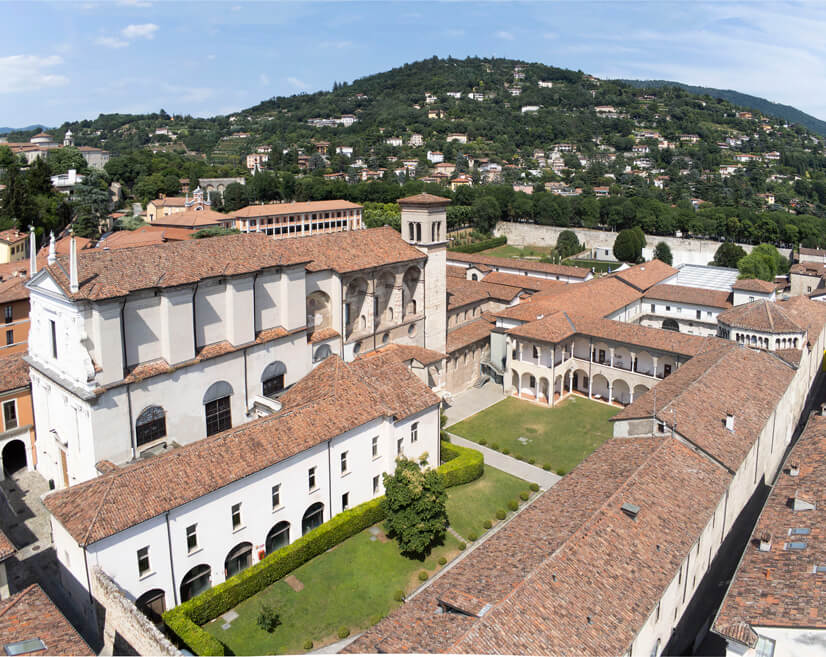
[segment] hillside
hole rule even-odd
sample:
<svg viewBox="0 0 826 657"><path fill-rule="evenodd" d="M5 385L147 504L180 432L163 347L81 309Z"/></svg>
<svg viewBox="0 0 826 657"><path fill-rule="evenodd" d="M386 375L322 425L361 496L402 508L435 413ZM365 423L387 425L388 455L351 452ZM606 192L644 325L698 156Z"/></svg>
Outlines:
<svg viewBox="0 0 826 657"><path fill-rule="evenodd" d="M682 88L690 93L701 96L706 95L711 97L725 100L737 106L761 112L766 115L780 118L790 123L796 123L804 126L812 132L826 136L826 122L791 106L773 102L766 99L732 90L726 90L699 86L695 86L677 82L661 80L634 80L625 79L616 81L637 87L654 89L671 86Z"/></svg>

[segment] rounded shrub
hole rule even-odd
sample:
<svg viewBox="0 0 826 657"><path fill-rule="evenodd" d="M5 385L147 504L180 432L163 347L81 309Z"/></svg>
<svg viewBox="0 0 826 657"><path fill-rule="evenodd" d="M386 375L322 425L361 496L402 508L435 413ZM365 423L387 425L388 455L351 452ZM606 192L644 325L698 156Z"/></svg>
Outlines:
<svg viewBox="0 0 826 657"><path fill-rule="evenodd" d="M520 492L519 496L522 501L526 501L528 500L530 496L529 492L525 491L521 491L523 492Z"/></svg>
<svg viewBox="0 0 826 657"><path fill-rule="evenodd" d="M535 492L539 490L539 486L537 483L533 482L531 483L530 483L529 487L531 491Z"/></svg>
<svg viewBox="0 0 826 657"><path fill-rule="evenodd" d="M342 639L347 638L350 634L350 630L349 628L345 626L341 626L338 630L337 634L340 639Z"/></svg>
<svg viewBox="0 0 826 657"><path fill-rule="evenodd" d="M560 476L564 476L566 473L566 472L565 468L561 468L557 470L557 474Z"/></svg>
<svg viewBox="0 0 826 657"><path fill-rule="evenodd" d="M491 528L492 527L492 523L491 520L486 520L483 522L483 526L486 530Z"/></svg>
<svg viewBox="0 0 826 657"><path fill-rule="evenodd" d="M478 540L478 535L474 532L472 532L467 535L467 539L472 542Z"/></svg>
<svg viewBox="0 0 826 657"><path fill-rule="evenodd" d="M532 465L533 465L536 463L536 459L534 457L530 457L528 460L528 463Z"/></svg>
<svg viewBox="0 0 826 657"><path fill-rule="evenodd" d="M438 560L439 565L445 565L447 561L445 557L444 556L440 556Z"/></svg>
<svg viewBox="0 0 826 657"><path fill-rule="evenodd" d="M502 451L502 453L506 455L510 454L510 452L509 448L504 448Z"/></svg>
<svg viewBox="0 0 826 657"><path fill-rule="evenodd" d="M306 651L312 650L314 645L312 640L308 640L306 641L305 641L303 645L303 649Z"/></svg>
<svg viewBox="0 0 826 657"><path fill-rule="evenodd" d="M502 509L498 509L495 514L495 515L498 520L502 520L507 516L506 511Z"/></svg>
<svg viewBox="0 0 826 657"><path fill-rule="evenodd" d="M541 467L546 471L550 471L552 468L550 464L546 463Z"/></svg>
<svg viewBox="0 0 826 657"><path fill-rule="evenodd" d="M466 548L466 543L462 542L460 542L458 546L458 548L460 551L464 551Z"/></svg>
<svg viewBox="0 0 826 657"><path fill-rule="evenodd" d="M419 580L423 582L427 580L429 577L428 573L426 571L422 570L419 574L418 576Z"/></svg>
<svg viewBox="0 0 826 657"><path fill-rule="evenodd" d="M482 438L478 440L478 444L483 446L487 445L487 440L483 438Z"/></svg>
<svg viewBox="0 0 826 657"><path fill-rule="evenodd" d="M520 454L518 453L513 456L518 460L523 461L524 459L524 457Z"/></svg>
<svg viewBox="0 0 826 657"><path fill-rule="evenodd" d="M498 443L493 442L492 444L491 442L490 448L497 451L501 448L500 447Z"/></svg>
<svg viewBox="0 0 826 657"><path fill-rule="evenodd" d="M510 510L515 512L518 508L518 503L514 500L510 500L507 505Z"/></svg>
<svg viewBox="0 0 826 657"><path fill-rule="evenodd" d="M401 602L404 600L405 596L404 591L399 589L394 592L393 599L397 602Z"/></svg>

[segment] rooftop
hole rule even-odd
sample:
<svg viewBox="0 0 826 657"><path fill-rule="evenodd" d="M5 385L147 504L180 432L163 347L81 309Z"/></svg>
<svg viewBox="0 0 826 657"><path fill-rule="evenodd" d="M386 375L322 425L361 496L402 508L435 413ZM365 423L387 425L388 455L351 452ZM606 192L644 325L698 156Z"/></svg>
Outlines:
<svg viewBox="0 0 826 657"><path fill-rule="evenodd" d="M170 451L160 456L121 467L97 478L50 494L43 499L47 508L79 544L85 546L143 522L284 460L309 448L380 417L402 419L438 404L440 399L401 363L386 355L346 363L336 356L330 356L280 397L282 411ZM159 481L167 482L160 490L155 483Z"/></svg>
<svg viewBox="0 0 826 657"><path fill-rule="evenodd" d="M248 206L220 216L224 219L237 218L250 218L285 215L343 210L361 210L364 206L344 200L329 200L325 201L282 203Z"/></svg>
<svg viewBox="0 0 826 657"><path fill-rule="evenodd" d="M189 209L182 212L177 212L169 215L156 217L152 224L156 226L163 226L183 228L195 228L215 226L220 225L220 222L229 218L225 214L204 208L200 210L193 209Z"/></svg>
<svg viewBox="0 0 826 657"><path fill-rule="evenodd" d="M28 238L28 233L22 232L13 228L0 231L0 241L12 244L23 240Z"/></svg>
<svg viewBox="0 0 826 657"><path fill-rule="evenodd" d="M718 314L718 322L734 328L773 333L802 333L805 329L791 318L780 304L762 299L745 304L739 305Z"/></svg>
<svg viewBox="0 0 826 657"><path fill-rule="evenodd" d="M677 269L655 258L654 260L636 265L618 272L613 275L641 291L646 291L651 287L677 274Z"/></svg>
<svg viewBox="0 0 826 657"><path fill-rule="evenodd" d="M23 353L21 353L0 357L0 392L5 392L30 385L29 384L29 367L22 359Z"/></svg>
<svg viewBox="0 0 826 657"><path fill-rule="evenodd" d="M0 562L4 561L4 560L13 555L16 551L16 549L10 540L2 530L0 530Z"/></svg>
<svg viewBox="0 0 826 657"><path fill-rule="evenodd" d="M702 288L730 292L739 274L737 269L718 267L705 265L681 264L678 268L678 272L676 278L668 283L682 286Z"/></svg>
<svg viewBox="0 0 826 657"><path fill-rule="evenodd" d="M553 279L543 278L527 275L514 274L492 271L484 277L483 281L500 285L507 285L529 291L537 291L558 288L567 284L567 283ZM465 277L464 268L448 266L452 269L457 269L461 272L461 276Z"/></svg>
<svg viewBox="0 0 826 657"><path fill-rule="evenodd" d="M731 307L730 295L727 291L668 284L658 284L647 290L644 296L644 300L659 300L726 309Z"/></svg>
<svg viewBox="0 0 826 657"><path fill-rule="evenodd" d="M416 361L424 366L432 365L447 358L447 355L440 352L416 345L405 345L396 343L392 343L378 348L359 357L360 358L370 358L379 355L384 356L405 363L409 361Z"/></svg>
<svg viewBox="0 0 826 657"><path fill-rule="evenodd" d="M494 300L509 303L521 293L519 289L506 285L499 285L486 280L476 281L450 276L446 277L447 302L447 310L450 311L463 306L481 301Z"/></svg>
<svg viewBox="0 0 826 657"><path fill-rule="evenodd" d="M495 326L496 325L484 316L481 318L471 321L456 328L448 330L447 337L446 348L448 353L452 353L474 343L489 337Z"/></svg>
<svg viewBox="0 0 826 657"><path fill-rule="evenodd" d="M194 231L184 228L173 228L157 225L145 225L131 231L125 230L112 232L105 237L98 241L97 248L107 249L128 248L139 246L143 246L190 239Z"/></svg>
<svg viewBox="0 0 826 657"><path fill-rule="evenodd" d="M758 279L738 279L733 285L733 289L741 291L754 292L766 294L770 294L775 291L776 287L774 282L765 281Z"/></svg>
<svg viewBox="0 0 826 657"><path fill-rule="evenodd" d="M454 251L448 251L447 256L448 262L462 262L472 264L484 264L497 269L503 268L537 272L564 276L572 278L586 279L591 274L590 270L584 268L546 263L530 260L485 255L481 253L473 254L467 254Z"/></svg>

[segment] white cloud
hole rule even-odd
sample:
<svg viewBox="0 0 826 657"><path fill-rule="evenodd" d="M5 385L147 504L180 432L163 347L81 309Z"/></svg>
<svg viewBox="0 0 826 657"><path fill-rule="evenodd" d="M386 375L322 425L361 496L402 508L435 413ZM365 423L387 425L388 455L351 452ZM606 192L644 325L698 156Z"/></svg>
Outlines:
<svg viewBox="0 0 826 657"><path fill-rule="evenodd" d="M128 46L128 42L122 39L115 37L101 36L103 37L99 37L95 40L95 44L111 48L123 48Z"/></svg>
<svg viewBox="0 0 826 657"><path fill-rule="evenodd" d="M261 85L264 86L269 86L270 82L270 80L269 76L265 73L261 73L259 76L259 80Z"/></svg>
<svg viewBox="0 0 826 657"><path fill-rule="evenodd" d="M511 41L515 39L514 35L510 32L502 30L495 32L495 37L505 40L511 40Z"/></svg>
<svg viewBox="0 0 826 657"><path fill-rule="evenodd" d="M300 90L305 90L309 88L309 85L305 82L295 77L291 76L286 78L287 82L294 87Z"/></svg>
<svg viewBox="0 0 826 657"><path fill-rule="evenodd" d="M0 58L0 93L12 93L34 91L45 88L57 87L69 84L68 76L48 71L63 64L62 58L56 55L43 57L35 55L14 55Z"/></svg>
<svg viewBox="0 0 826 657"><path fill-rule="evenodd" d="M155 34L159 28L157 24L149 23L144 24L130 24L120 32L125 38L131 40L139 38L153 39Z"/></svg>

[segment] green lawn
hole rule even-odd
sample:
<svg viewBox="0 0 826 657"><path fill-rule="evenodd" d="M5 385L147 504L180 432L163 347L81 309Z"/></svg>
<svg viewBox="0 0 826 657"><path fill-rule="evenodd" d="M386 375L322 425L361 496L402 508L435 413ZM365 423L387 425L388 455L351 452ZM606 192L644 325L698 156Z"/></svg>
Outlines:
<svg viewBox="0 0 826 657"><path fill-rule="evenodd" d="M514 258L540 258L550 254L554 247L546 246L532 246L518 247L510 245L504 245L481 252L485 255Z"/></svg>
<svg viewBox="0 0 826 657"><path fill-rule="evenodd" d="M619 267L622 263L618 262L581 259L565 259L562 264L569 266L575 266L590 269L594 269L600 273L611 271Z"/></svg>
<svg viewBox="0 0 826 657"><path fill-rule="evenodd" d="M477 442L485 440L489 448L497 445L502 452L507 448L512 456L520 455L527 459L534 458L537 465L549 464L553 470L568 472L590 454L612 435L612 427L608 420L621 409L578 397L571 397L552 409L509 397L471 417L447 428L447 431Z"/></svg>
<svg viewBox="0 0 826 657"><path fill-rule="evenodd" d="M436 548L424 562L408 559L400 555L395 541L386 539L382 531L379 540L372 540L370 530L365 530L298 568L291 574L304 586L297 592L283 580L279 581L243 602L234 609L240 614L228 630L222 630L224 620L220 617L204 626L205 630L228 646L236 655L258 655L303 653L303 643L309 639L318 647L338 639L336 633L341 626L348 626L353 634L374 624L399 604L393 600L394 592L402 588L407 594L421 584L416 575L423 569L432 574L439 570L438 558L443 556L449 561L459 553L457 540L448 534L444 545ZM258 611L262 601L273 605L280 614L281 623L271 635L257 626Z"/></svg>
<svg viewBox="0 0 826 657"><path fill-rule="evenodd" d="M485 471L482 477L470 483L448 489L447 509L450 526L462 536L467 537L472 531L480 537L485 530L483 524L486 519L496 523L495 514L498 509L507 510L507 503L511 500L519 501L519 492L530 492L527 482L490 466L485 466Z"/></svg>

